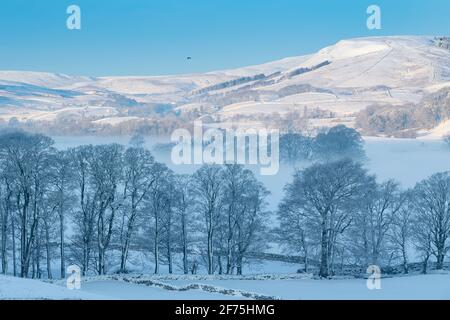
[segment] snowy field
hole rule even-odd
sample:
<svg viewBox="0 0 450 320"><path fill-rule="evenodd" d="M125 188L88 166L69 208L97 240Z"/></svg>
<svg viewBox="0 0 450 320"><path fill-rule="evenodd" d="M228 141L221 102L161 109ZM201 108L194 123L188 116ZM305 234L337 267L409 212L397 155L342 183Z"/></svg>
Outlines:
<svg viewBox="0 0 450 320"><path fill-rule="evenodd" d="M19 299L23 300L36 299L64 300L68 299L73 300L140 300L144 299L149 300L178 300L194 299L219 300L236 299L234 296L203 292L198 290L181 292L171 291L156 287L152 287L144 285L134 284L111 280L83 282L81 290L70 290L66 288L61 284L57 285L43 282L38 280L24 279L0 275L0 300L5 299Z"/></svg>
<svg viewBox="0 0 450 320"><path fill-rule="evenodd" d="M82 291L70 290L64 287L46 283L40 281L0 275L0 300L3 299L55 299L59 300L64 299L98 299L101 297Z"/></svg>
<svg viewBox="0 0 450 320"><path fill-rule="evenodd" d="M301 300L318 299L330 300L349 299L376 300L389 299L450 299L450 275L446 274L432 274L428 275L409 276L381 279L381 290L369 290L366 285L366 279L347 279L325 280L306 279L298 280L230 280L208 281L198 281L201 283L213 283L218 286L223 287L251 291L263 294L268 294L285 299ZM186 281L169 281L170 284L181 285L186 284Z"/></svg>
<svg viewBox="0 0 450 320"><path fill-rule="evenodd" d="M83 282L81 290L70 290L65 288L62 283L56 285L39 281L0 276L0 299L67 299L124 300L128 299L137 300L155 299L164 300L192 299L207 300L247 299L240 295L232 295L233 290L237 290L271 296L278 299L305 300L315 299L330 300L344 300L348 299L365 300L377 300L381 299L394 300L450 299L450 274L430 274L381 279L381 290L367 290L366 279L346 279L324 280L309 279L279 280L157 280L176 287L183 287L194 283L230 289L230 294L220 294L196 290L176 291L143 284L136 284L113 280L98 280Z"/></svg>

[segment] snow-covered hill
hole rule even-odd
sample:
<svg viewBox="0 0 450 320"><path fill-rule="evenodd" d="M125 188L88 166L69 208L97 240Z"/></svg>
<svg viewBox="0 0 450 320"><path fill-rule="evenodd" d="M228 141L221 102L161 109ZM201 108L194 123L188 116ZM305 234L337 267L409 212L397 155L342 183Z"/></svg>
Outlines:
<svg viewBox="0 0 450 320"><path fill-rule="evenodd" d="M137 116L130 113L129 109L137 110L158 104L172 105L179 112L197 111L201 114L209 114L223 121L236 120L243 116L249 118L263 114L269 115L275 112L283 114L293 111L303 112L318 109L331 114L323 121L314 121L318 126L343 122L352 124L356 112L374 104L389 104L394 106L409 103L418 103L423 97L444 87L450 87L450 51L441 45L436 37L394 36L344 40L310 55L290 58L250 67L199 74L164 76L134 77L87 77L45 73L9 71L0 71L0 119L7 121L15 117L18 121L53 121L69 113L71 117L78 117L112 125L124 122L120 120L97 121L104 118Z"/></svg>
<svg viewBox="0 0 450 320"><path fill-rule="evenodd" d="M231 114L237 112L248 113L261 112L286 111L304 106L322 108L335 112L340 115L350 114L374 103L387 103L395 105L411 102L416 103L425 95L436 90L436 84L447 84L450 79L450 52L435 45L433 38L421 37L380 37L376 38L364 38L340 41L335 45L323 49L312 56L294 70L289 70L278 76L273 83L260 89L277 93L288 86L311 85L312 89L283 97L277 96L270 100L270 104L266 101L251 103L246 102L225 107L222 112ZM308 70L325 63L322 67L301 73L301 68Z"/></svg>

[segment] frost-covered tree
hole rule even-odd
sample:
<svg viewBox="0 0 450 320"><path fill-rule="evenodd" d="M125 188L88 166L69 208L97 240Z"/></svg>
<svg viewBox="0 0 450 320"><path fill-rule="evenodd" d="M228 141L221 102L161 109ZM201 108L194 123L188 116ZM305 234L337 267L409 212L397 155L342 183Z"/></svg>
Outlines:
<svg viewBox="0 0 450 320"><path fill-rule="evenodd" d="M165 253L165 257L167 261L168 271L169 275L173 273L173 265L174 251L176 247L176 226L176 220L175 209L177 201L178 193L169 191L174 189L175 181L176 181L173 172L169 170L165 180L166 191L165 192L165 202L164 209L162 213L162 232L163 239L162 244Z"/></svg>
<svg viewBox="0 0 450 320"><path fill-rule="evenodd" d="M8 270L8 249L11 244L10 238L13 238L11 224L13 220L14 206L13 199L14 193L10 175L5 171L3 166L1 170L0 197L1 201L0 206L0 227L1 241L0 245L1 261L1 269L3 274L6 274ZM4 166L5 162L0 165Z"/></svg>
<svg viewBox="0 0 450 320"><path fill-rule="evenodd" d="M308 160L312 157L313 145L313 139L298 133L288 133L280 136L280 159L285 162L290 163L295 163Z"/></svg>
<svg viewBox="0 0 450 320"><path fill-rule="evenodd" d="M78 204L77 208L73 213L73 220L75 232L72 245L72 252L75 261L81 265L82 274L86 275L89 270L91 262L95 237L96 210L93 193L93 189L90 178L90 164L95 155L93 145L78 147L69 151L74 166L76 189L78 197Z"/></svg>
<svg viewBox="0 0 450 320"><path fill-rule="evenodd" d="M281 226L275 230L276 238L288 252L292 252L301 256L303 260L303 271L308 273L309 261L315 246L316 240L314 236L316 235L314 228L310 225L308 225L310 222L307 216L303 212L301 207L295 204L295 199L285 197L280 204L277 212L277 216Z"/></svg>
<svg viewBox="0 0 450 320"><path fill-rule="evenodd" d="M164 222L165 216L171 208L172 186L170 185L170 181L172 173L164 164L156 163L153 167L152 171L153 181L149 188L148 192L145 197L146 203L146 220L149 227L147 231L150 233L150 241L152 241L154 262L154 273L157 274L160 272L160 248L163 242Z"/></svg>
<svg viewBox="0 0 450 320"><path fill-rule="evenodd" d="M74 238L75 254L82 265L82 271L85 275L91 266L91 262L95 261L95 268L99 274L106 274L106 256L110 246L116 223L115 222L120 208L123 203L123 198L119 193L119 187L123 180L122 172L123 166L122 157L124 148L116 144L109 145L83 146L70 151L73 160L79 199L79 208L74 214L75 227L77 231ZM92 260L94 252L97 260Z"/></svg>
<svg viewBox="0 0 450 320"><path fill-rule="evenodd" d="M408 273L408 249L412 239L413 234L414 210L412 202L412 192L406 192L401 195L401 197L404 201L394 216L389 233L389 237L390 246L395 255L400 257L402 262L403 268L404 273Z"/></svg>
<svg viewBox="0 0 450 320"><path fill-rule="evenodd" d="M58 235L59 241L60 267L60 274L61 278L65 278L66 262L66 240L65 231L67 227L67 220L73 211L73 207L76 199L73 191L76 187L74 167L72 161L70 152L65 151L58 151L52 158L50 164L51 166L50 179L52 186L48 192L51 210L54 210L57 214L58 220L57 222L59 230Z"/></svg>
<svg viewBox="0 0 450 320"><path fill-rule="evenodd" d="M422 219L421 215L414 214L412 224L412 238L414 246L413 246L420 258L422 263L422 273L427 274L428 262L433 253L432 238L432 234L428 221Z"/></svg>
<svg viewBox="0 0 450 320"><path fill-rule="evenodd" d="M363 158L365 154L363 146L363 140L360 134L355 130L342 125L338 125L318 134L313 141L313 150L315 158L325 160L333 160L345 158L359 159Z"/></svg>
<svg viewBox="0 0 450 320"><path fill-rule="evenodd" d="M36 239L40 220L39 203L40 196L43 191L45 177L47 176L49 164L49 155L54 151L52 147L53 141L49 138L42 135L37 135L20 132L10 132L2 135L0 143L0 155L5 163L4 168L10 177L10 182L15 191L14 196L15 208L20 236L20 273L21 277L28 277L30 268L35 252Z"/></svg>
<svg viewBox="0 0 450 320"><path fill-rule="evenodd" d="M223 194L223 171L220 166L212 165L203 165L193 176L193 191L195 199L196 208L201 215L203 222L206 241L207 269L208 274L214 274L214 243L217 230L220 220L224 203Z"/></svg>
<svg viewBox="0 0 450 320"><path fill-rule="evenodd" d="M155 175L154 168L155 164L154 159L150 152L138 146L128 147L125 152L123 158L124 182L123 180L124 188L123 190L124 204L122 208L122 213L120 231L121 260L120 265L120 270L125 272L130 247L137 231L137 223L144 213L145 199L151 188L155 182Z"/></svg>
<svg viewBox="0 0 450 320"><path fill-rule="evenodd" d="M94 147L94 157L90 164L91 176L90 178L93 189L93 201L96 219L98 266L98 274L106 274L106 254L109 247L114 229L116 215L118 214L118 210L122 204L122 199L118 193L119 184L122 178L122 157L123 147L117 144L112 144L108 145L100 145Z"/></svg>
<svg viewBox="0 0 450 320"><path fill-rule="evenodd" d="M40 203L41 221L38 236L39 241L36 242L37 245L43 244L45 253L45 256L47 275L48 280L53 278L51 263L55 257L55 249L56 249L54 245L55 241L54 239L58 239L58 233L60 236L59 224L58 205L54 198L52 197L52 193L48 192L44 195L43 193ZM60 258L60 262L63 263L66 256L62 255ZM60 248L63 247L60 242ZM40 259L41 254L38 254ZM40 252L40 248L38 247L38 248Z"/></svg>
<svg viewBox="0 0 450 320"><path fill-rule="evenodd" d="M422 221L421 226L421 233L424 243L421 245L427 247L426 239L430 236L431 248L432 254L436 257L437 263L437 269L443 269L444 259L449 249L450 225L450 172L444 172L435 174L428 178L418 183L414 189L414 207L417 212L418 220Z"/></svg>
<svg viewBox="0 0 450 320"><path fill-rule="evenodd" d="M224 210L222 218L223 232L222 242L221 245L226 253L226 273L230 274L235 265L236 236L238 220L240 215L242 214L245 209L244 198L245 198L247 178L243 176L243 171L242 166L236 165L227 165L224 171Z"/></svg>
<svg viewBox="0 0 450 320"><path fill-rule="evenodd" d="M192 244L192 242L195 236L193 233L196 224L195 221L196 216L193 210L194 203L191 190L192 178L188 175L176 175L174 178L174 188L175 192L174 203L174 209L175 218L177 222L175 226L178 230L178 246L182 253L182 267L184 274L189 274L189 250Z"/></svg>
<svg viewBox="0 0 450 320"><path fill-rule="evenodd" d="M380 265L382 257L387 255L388 237L392 225L396 220L396 216L402 207L404 200L398 184L392 180L387 181L380 184L376 183L375 179L373 176L359 192L364 193L360 208L355 212L352 230L353 235L352 242L353 247L356 249L355 253L357 257L362 257L365 265Z"/></svg>
<svg viewBox="0 0 450 320"><path fill-rule="evenodd" d="M366 171L357 163L346 159L330 163L320 164L315 164L301 171L296 172L292 183L288 184L285 189L285 194L279 215L284 215L287 211L301 216L305 227L310 228L310 232L318 235L319 241L319 276L328 277L331 272L337 243L342 235L350 226L353 216L364 196L361 192L367 183L368 177Z"/></svg>
<svg viewBox="0 0 450 320"><path fill-rule="evenodd" d="M236 219L236 266L238 275L242 275L243 271L243 263L248 252L258 253L263 251L266 247L267 243L263 242L266 237L266 217L268 212L266 210L266 198L269 193L263 185L259 182L250 174L249 180L247 180L247 191L244 196L244 203L242 210L239 210Z"/></svg>
<svg viewBox="0 0 450 320"><path fill-rule="evenodd" d="M260 251L264 246L260 240L265 230L265 199L268 193L262 184L258 182L251 171L243 168L243 166L233 164L225 166L223 176L223 212L220 219L220 223L222 227L221 238L221 245L226 257L226 273L231 274L235 268L237 274L242 274L244 258L249 251L256 252Z"/></svg>

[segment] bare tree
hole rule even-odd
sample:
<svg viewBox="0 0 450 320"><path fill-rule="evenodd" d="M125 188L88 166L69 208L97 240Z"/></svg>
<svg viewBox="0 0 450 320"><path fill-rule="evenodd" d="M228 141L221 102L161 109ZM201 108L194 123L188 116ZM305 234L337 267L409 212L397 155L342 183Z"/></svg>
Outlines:
<svg viewBox="0 0 450 320"><path fill-rule="evenodd" d="M95 238L95 228L96 212L93 199L92 188L90 182L90 163L94 155L93 145L81 146L69 151L73 162L75 173L75 180L77 185L79 200L78 210L75 211L73 219L76 232L73 241L73 249L75 250L79 249L80 252L75 252L81 265L82 275L86 275L89 269L92 251L92 245Z"/></svg>
<svg viewBox="0 0 450 320"><path fill-rule="evenodd" d="M140 147L129 147L124 154L124 195L125 203L123 209L121 228L121 259L120 270L125 272L130 246L136 230L136 222L143 212L144 204L144 200L153 185L155 181L154 160L150 152Z"/></svg>
<svg viewBox="0 0 450 320"><path fill-rule="evenodd" d="M400 257L402 262L404 273L408 273L408 256L407 251L412 238L413 225L414 213L414 209L411 201L412 197L411 193L404 193L402 196L405 201L398 211L394 216L390 230L389 234L389 238L393 251L397 253Z"/></svg>
<svg viewBox="0 0 450 320"><path fill-rule="evenodd" d="M419 183L414 187L414 206L418 215L418 219L427 223L424 226L423 234L428 234L431 236L432 254L437 258L437 269L442 269L445 256L449 248L448 239L450 235L450 173L446 172L435 174Z"/></svg>
<svg viewBox="0 0 450 320"><path fill-rule="evenodd" d="M170 170L164 165L157 162L153 167L153 181L146 196L146 201L148 213L148 217L151 219L152 225L151 232L152 234L154 262L155 264L154 273L158 275L160 266L160 247L162 240L162 235L164 226L163 224L164 214L169 210L170 202L169 194L172 192L171 187L168 183L168 179L171 174Z"/></svg>
<svg viewBox="0 0 450 320"><path fill-rule="evenodd" d="M330 163L317 164L298 172L294 175L294 181L286 187L284 201L291 209L300 212L308 221L307 225L320 234L320 268L319 275L324 278L329 276L334 255L334 250L339 236L350 226L354 212L362 198L361 192L367 183L367 173L359 164L346 159Z"/></svg>
<svg viewBox="0 0 450 320"><path fill-rule="evenodd" d="M50 191L49 196L52 202L51 209L56 211L58 216L59 232L60 274L60 278L65 278L66 263L65 262L66 253L65 246L65 231L66 227L67 213L70 212L72 207L75 202L75 197L73 190L76 186L74 167L70 153L66 151L59 151L54 156L51 163L51 180L53 187Z"/></svg>
<svg viewBox="0 0 450 320"><path fill-rule="evenodd" d="M97 225L96 223L97 237L98 263L98 274L106 274L106 253L109 247L112 235L116 215L119 208L122 203L118 196L118 187L122 177L122 157L123 147L117 144L103 145L94 147L95 155L90 165L93 190L94 207L96 211Z"/></svg>
<svg viewBox="0 0 450 320"><path fill-rule="evenodd" d="M346 158L361 159L365 157L365 153L363 147L364 141L359 133L355 130L344 125L338 125L318 134L313 141L313 156L318 159L328 161Z"/></svg>
<svg viewBox="0 0 450 320"><path fill-rule="evenodd" d="M276 240L284 246L282 248L287 250L287 252L293 252L302 256L303 260L303 271L308 272L309 259L315 242L313 236L310 232L312 228L308 226L308 219L303 213L303 211L295 205L291 205L290 200L285 198L280 204L277 212L277 216L280 223L279 227L275 229Z"/></svg>
<svg viewBox="0 0 450 320"><path fill-rule="evenodd" d="M7 273L8 265L8 235L10 231L10 224L13 218L12 216L13 212L13 191L12 189L9 175L6 172L2 171L2 177L1 175L2 183L0 186L1 208L0 206L0 219L1 245L0 243L1 259L2 273L5 274Z"/></svg>
<svg viewBox="0 0 450 320"><path fill-rule="evenodd" d="M46 262L47 278L52 279L53 277L51 265L51 262L53 258L53 253L54 249L53 246L54 240L58 235L58 226L59 228L58 219L58 207L56 202L51 196L52 194L48 191L45 196L41 200L40 204L41 218L41 222L40 235L43 239L45 250ZM60 261L64 261L64 257L60 257Z"/></svg>
<svg viewBox="0 0 450 320"><path fill-rule="evenodd" d="M249 170L244 171L246 190L243 201L240 205L236 219L236 249L237 253L236 256L237 274L242 276L243 268L243 261L249 251L256 253L265 249L267 244L263 241L266 234L265 218L267 214L267 211L265 211L266 203L265 199L269 193L261 183L257 181Z"/></svg>
<svg viewBox="0 0 450 320"><path fill-rule="evenodd" d="M203 165L193 176L193 191L195 196L197 209L203 218L204 222L204 227L206 235L207 268L208 274L214 274L214 246L215 234L218 226L223 204L223 184L222 186L223 172L219 166L211 165Z"/></svg>
<svg viewBox="0 0 450 320"><path fill-rule="evenodd" d="M184 274L189 274L188 253L191 237L190 235L193 224L193 203L191 193L191 185L192 181L190 176L186 175L176 175L174 181L175 195L176 193L174 211L178 221L179 244L183 255L182 264Z"/></svg>
<svg viewBox="0 0 450 320"><path fill-rule="evenodd" d="M165 201L164 212L162 222L163 222L164 242L165 248L169 274L173 274L173 261L174 237L174 227L175 223L174 216L174 210L176 193L168 191L174 186L174 179L171 171L167 178L166 183L168 187L166 192Z"/></svg>
<svg viewBox="0 0 450 320"><path fill-rule="evenodd" d="M232 273L232 269L234 266L234 256L236 244L236 236L239 211L244 210L242 207L246 188L245 181L242 176L243 171L242 166L236 165L227 165L224 171L224 215L223 220L225 234L224 236L226 255L226 273L228 274Z"/></svg>
<svg viewBox="0 0 450 320"><path fill-rule="evenodd" d="M420 215L415 214L413 218L412 231L413 237L412 235L414 247L421 259L422 263L422 273L425 274L427 273L428 262L430 257L432 256L433 249L432 244L432 233L428 223L426 220L422 220Z"/></svg>
<svg viewBox="0 0 450 320"><path fill-rule="evenodd" d="M29 273L30 262L33 254L34 244L38 232L39 216L38 203L39 195L42 191L41 186L41 182L45 176L45 172L48 167L48 157L52 150L53 141L49 138L41 135L35 135L18 132L11 132L3 135L0 145L0 152L7 164L6 169L13 178L12 184L14 184L16 189L15 198L15 202L20 230L20 261L21 269L20 273L21 277L27 277Z"/></svg>
<svg viewBox="0 0 450 320"><path fill-rule="evenodd" d="M397 214L402 207L404 200L398 184L392 180L379 184L376 183L374 177L368 181L366 188L360 191L366 190L364 199L362 202L360 210L356 210L354 221L354 237L353 246L359 247L360 254L364 257L365 265L379 265L382 254L387 248L387 236L391 226L394 221Z"/></svg>

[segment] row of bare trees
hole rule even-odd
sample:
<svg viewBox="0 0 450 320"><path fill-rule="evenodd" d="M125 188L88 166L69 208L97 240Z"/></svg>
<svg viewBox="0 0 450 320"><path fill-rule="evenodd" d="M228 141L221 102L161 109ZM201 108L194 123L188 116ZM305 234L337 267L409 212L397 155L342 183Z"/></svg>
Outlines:
<svg viewBox="0 0 450 320"><path fill-rule="evenodd" d="M304 267L308 271L308 261L314 260L318 266L320 276L327 277L335 273L336 266L353 265L365 266L374 265L384 266L399 262L403 265L404 272L408 272L408 261L411 252L421 257L423 264L423 272L426 272L427 264L431 256L435 258L437 270L444 268L444 259L450 247L450 172L438 173L420 182L412 189L403 191L395 181L377 182L374 176L368 174L361 164L347 159L331 162L315 164L296 173L292 182L285 187L285 195L279 207L278 216L281 224L277 234L282 244L289 250L301 254L305 262Z"/></svg>
<svg viewBox="0 0 450 320"><path fill-rule="evenodd" d="M170 272L196 273L201 266L210 274L242 274L244 265L248 258L265 249L273 233L285 248L303 257L305 271L314 265L323 278L334 274L339 267L353 265L360 266L401 264L406 273L412 252L422 260L424 273L430 259L434 259L438 269L444 268L444 260L449 248L450 226L450 172L437 173L408 190L402 190L396 181L378 182L360 163L347 159L317 163L297 172L286 188L278 212L279 225L275 230L269 228L266 200L268 192L249 170L237 165L203 166L191 175L178 175L156 160L137 137L127 147L116 144L81 146L65 150L56 150L49 137L19 132L5 132L0 137L0 245L1 272L26 277L53 277L52 272L59 269L58 276L64 277L68 263L79 265L84 274L104 274L110 272L126 272L136 267L132 257L139 252L149 253L154 273L159 273L163 265Z"/></svg>
<svg viewBox="0 0 450 320"><path fill-rule="evenodd" d="M83 274L105 274L109 272L126 272L132 252L151 252L154 273L159 273L162 264L166 265L170 274L177 265L183 273L195 272L203 265L208 273L241 274L247 255L263 249L262 239L266 230L265 224L267 191L251 172L238 165L216 166L203 166L192 175L177 175L165 165L155 161L151 153L143 147L143 141L138 138L132 139L128 148L117 144L99 145L86 145L66 150L56 150L51 139L45 136L16 132L5 132L0 137L0 201L1 271L23 277L52 278L55 269L60 269L59 276L64 277L68 263L79 265Z"/></svg>

